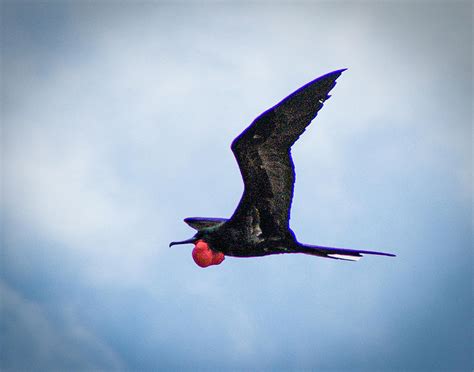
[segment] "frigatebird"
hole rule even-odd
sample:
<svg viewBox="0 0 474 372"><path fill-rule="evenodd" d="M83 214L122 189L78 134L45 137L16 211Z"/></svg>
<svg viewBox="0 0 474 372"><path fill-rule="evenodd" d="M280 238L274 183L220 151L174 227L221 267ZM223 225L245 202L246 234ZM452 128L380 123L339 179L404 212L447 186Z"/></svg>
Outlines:
<svg viewBox="0 0 474 372"><path fill-rule="evenodd" d="M336 80L346 69L341 69L326 74L308 83L256 118L232 143L231 147L239 166L244 183L244 192L236 209L230 218L191 217L183 219L189 226L197 230L196 234L188 240L170 243L170 247L174 245L191 243L195 245L192 255L196 263L202 267L220 264L225 256L244 257L253 257L286 253L300 253L329 258L357 261L364 254L395 256L389 253L303 244L298 242L294 233L289 226L291 204L293 196L295 177L294 166L291 155L291 147L314 119L326 100L330 97L329 93L336 84Z"/></svg>

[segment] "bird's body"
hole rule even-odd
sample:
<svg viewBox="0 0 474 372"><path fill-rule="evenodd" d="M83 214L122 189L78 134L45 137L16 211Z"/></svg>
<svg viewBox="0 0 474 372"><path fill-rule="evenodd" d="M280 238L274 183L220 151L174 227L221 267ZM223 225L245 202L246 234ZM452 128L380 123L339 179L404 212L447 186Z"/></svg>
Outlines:
<svg viewBox="0 0 474 372"><path fill-rule="evenodd" d="M227 256L242 257L253 257L285 253L302 253L331 258L356 260L364 254L394 256L387 253L307 245L299 243L289 225L291 204L293 196L295 177L294 167L291 155L291 147L315 117L325 101L330 97L328 93L335 85L336 80L344 70L338 70L325 75L305 85L259 116L233 141L231 148L237 160L244 182L244 193L234 213L229 219L219 218L191 217L183 220L198 231L194 237L185 241L169 243L170 245L191 243L195 244L193 256L197 264L203 267L221 263L224 256L214 257L217 253Z"/></svg>

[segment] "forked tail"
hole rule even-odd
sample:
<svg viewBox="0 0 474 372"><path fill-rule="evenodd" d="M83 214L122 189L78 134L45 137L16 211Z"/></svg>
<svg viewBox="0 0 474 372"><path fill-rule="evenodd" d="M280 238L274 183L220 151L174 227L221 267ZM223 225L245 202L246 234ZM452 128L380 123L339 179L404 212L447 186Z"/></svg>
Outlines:
<svg viewBox="0 0 474 372"><path fill-rule="evenodd" d="M326 247L322 246L302 244L300 242L298 245L299 252L312 255L329 258L335 259L339 259L353 261L357 261L362 258L364 254L379 255L386 256L395 257L396 255L390 253L371 251L361 250L357 250L342 248Z"/></svg>

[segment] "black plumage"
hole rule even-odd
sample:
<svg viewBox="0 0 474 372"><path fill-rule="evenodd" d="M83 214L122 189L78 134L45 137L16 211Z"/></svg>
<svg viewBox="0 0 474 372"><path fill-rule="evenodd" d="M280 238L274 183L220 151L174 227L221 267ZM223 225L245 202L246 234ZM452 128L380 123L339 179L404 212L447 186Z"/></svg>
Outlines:
<svg viewBox="0 0 474 372"><path fill-rule="evenodd" d="M237 160L243 179L245 188L241 199L234 213L229 219L194 217L185 219L185 223L198 230L194 237L182 242L173 242L169 245L193 243L199 240L205 241L211 249L228 256L251 257L282 253L303 253L325 257L341 259L356 259L364 253L391 256L387 253L308 245L299 243L289 225L291 204L293 196L295 177L294 166L291 154L291 147L310 124L329 97L329 93L336 84L336 80L344 70L337 70L311 81L256 118L232 143L231 148Z"/></svg>

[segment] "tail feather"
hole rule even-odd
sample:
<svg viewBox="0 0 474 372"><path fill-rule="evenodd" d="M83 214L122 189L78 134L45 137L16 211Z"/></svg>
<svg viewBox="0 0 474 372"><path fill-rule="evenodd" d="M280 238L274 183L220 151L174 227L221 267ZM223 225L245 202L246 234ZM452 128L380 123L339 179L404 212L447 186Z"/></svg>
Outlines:
<svg viewBox="0 0 474 372"><path fill-rule="evenodd" d="M302 253L335 259L340 259L344 260L357 261L365 254L378 255L393 257L397 256L396 255L389 253L373 251L360 250L356 250L344 248L340 248L320 246L315 245L299 244L300 252Z"/></svg>

